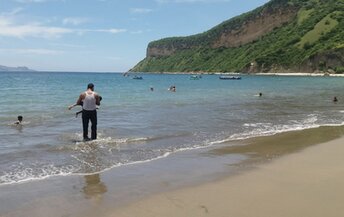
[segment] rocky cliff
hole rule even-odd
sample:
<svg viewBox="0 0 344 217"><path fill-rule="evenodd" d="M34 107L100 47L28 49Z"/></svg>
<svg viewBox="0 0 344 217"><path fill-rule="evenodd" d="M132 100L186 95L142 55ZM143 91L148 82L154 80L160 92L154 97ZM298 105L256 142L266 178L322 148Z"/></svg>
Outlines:
<svg viewBox="0 0 344 217"><path fill-rule="evenodd" d="M163 72L207 71L211 72L218 71L224 72L229 71L260 72L282 71L311 72L322 70L342 71L344 60L343 56L344 38L344 0L272 0L266 4L252 11L226 21L203 33L186 37L175 37L163 39L149 43L146 58L134 67L131 71Z"/></svg>

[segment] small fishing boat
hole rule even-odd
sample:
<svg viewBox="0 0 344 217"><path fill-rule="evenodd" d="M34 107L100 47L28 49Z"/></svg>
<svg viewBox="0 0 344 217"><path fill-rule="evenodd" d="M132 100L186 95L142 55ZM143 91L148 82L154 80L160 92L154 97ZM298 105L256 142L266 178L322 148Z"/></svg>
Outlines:
<svg viewBox="0 0 344 217"><path fill-rule="evenodd" d="M219 76L219 79L224 80L239 80L242 78L239 76Z"/></svg>
<svg viewBox="0 0 344 217"><path fill-rule="evenodd" d="M142 80L143 79L142 76L136 76L136 75L131 79Z"/></svg>
<svg viewBox="0 0 344 217"><path fill-rule="evenodd" d="M190 80L198 80L202 78L202 76L200 75L192 75L191 77L190 75Z"/></svg>

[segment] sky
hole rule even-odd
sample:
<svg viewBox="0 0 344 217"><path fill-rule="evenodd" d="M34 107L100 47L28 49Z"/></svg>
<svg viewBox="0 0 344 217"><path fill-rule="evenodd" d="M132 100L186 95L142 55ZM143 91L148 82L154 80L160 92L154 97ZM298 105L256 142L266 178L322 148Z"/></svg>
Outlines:
<svg viewBox="0 0 344 217"><path fill-rule="evenodd" d="M125 72L134 66L145 57L148 43L165 37L186 36L204 32L226 20L254 9L268 2L270 0L0 0L0 65L13 67L26 66L32 69L42 71Z"/></svg>

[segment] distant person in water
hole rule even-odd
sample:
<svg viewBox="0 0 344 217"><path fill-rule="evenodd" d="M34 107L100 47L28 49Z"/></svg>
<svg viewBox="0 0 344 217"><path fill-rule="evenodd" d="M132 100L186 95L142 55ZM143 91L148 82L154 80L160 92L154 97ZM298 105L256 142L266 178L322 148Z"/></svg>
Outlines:
<svg viewBox="0 0 344 217"><path fill-rule="evenodd" d="M259 94L259 97L263 96L262 95L261 91Z"/></svg>
<svg viewBox="0 0 344 217"><path fill-rule="evenodd" d="M338 100L336 96L333 98L333 102L336 102L334 103L338 102Z"/></svg>
<svg viewBox="0 0 344 217"><path fill-rule="evenodd" d="M173 85L169 87L171 88L167 89L172 92L176 92L176 88L175 85Z"/></svg>
<svg viewBox="0 0 344 217"><path fill-rule="evenodd" d="M76 103L76 104L69 106L68 109L72 109L73 107L77 105L81 105L83 109L82 112L83 136L84 141L90 140L88 136L88 129L89 121L91 121L91 140L97 139L97 105L100 106L100 96L94 90L94 84L90 83L89 85L88 83L87 89L85 92L81 93Z"/></svg>
<svg viewBox="0 0 344 217"><path fill-rule="evenodd" d="M21 115L17 117L17 121L13 124L17 125L21 125L23 120L23 115L22 117Z"/></svg>
<svg viewBox="0 0 344 217"><path fill-rule="evenodd" d="M152 87L150 87L150 91L154 91L154 88Z"/></svg>

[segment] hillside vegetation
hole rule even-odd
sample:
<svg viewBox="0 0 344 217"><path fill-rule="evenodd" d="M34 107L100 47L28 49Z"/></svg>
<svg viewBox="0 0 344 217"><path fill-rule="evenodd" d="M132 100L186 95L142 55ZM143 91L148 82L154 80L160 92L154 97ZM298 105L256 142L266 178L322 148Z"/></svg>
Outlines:
<svg viewBox="0 0 344 217"><path fill-rule="evenodd" d="M330 70L332 72L340 73L344 72L344 0L271 0L269 3L252 11L233 18L203 33L186 37L175 37L158 40L150 43L147 49L147 57L135 66L131 71L142 72L231 72L235 71L244 72L309 72Z"/></svg>

